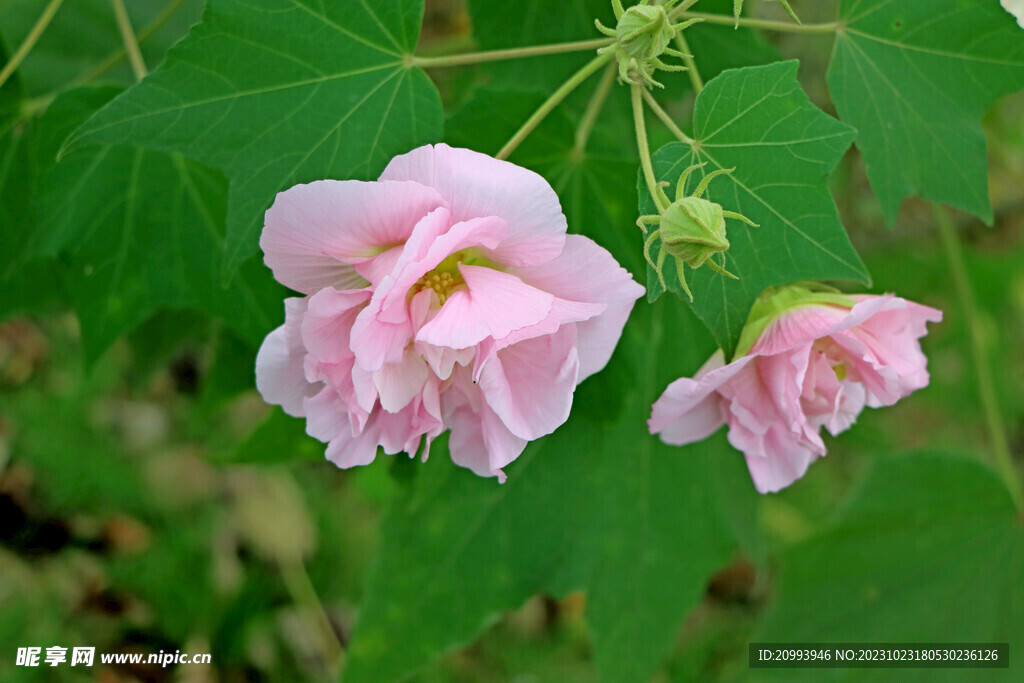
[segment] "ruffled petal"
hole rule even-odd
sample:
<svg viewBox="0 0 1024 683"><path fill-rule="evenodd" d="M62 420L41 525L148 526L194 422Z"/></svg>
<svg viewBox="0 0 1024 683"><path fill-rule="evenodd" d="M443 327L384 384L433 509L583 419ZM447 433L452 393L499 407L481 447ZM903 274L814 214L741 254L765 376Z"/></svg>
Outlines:
<svg viewBox="0 0 1024 683"><path fill-rule="evenodd" d="M786 311L768 325L748 353L752 355L761 355L766 356L785 353L799 347L808 345L817 339L830 333L849 318L851 309L828 305L813 304L796 307Z"/></svg>
<svg viewBox="0 0 1024 683"><path fill-rule="evenodd" d="M373 182L323 180L293 187L279 194L265 216L265 226L260 239L266 262L279 282L300 292L311 294L322 288L355 289L366 284L356 272L352 264L366 263L388 248L406 242L420 218L445 204L440 195L430 187L414 182Z"/></svg>
<svg viewBox="0 0 1024 683"><path fill-rule="evenodd" d="M429 375L429 370L426 362L410 345L406 350L401 363L393 364L386 364L373 373L373 380L376 387L381 407L387 412L396 413L405 407L423 390Z"/></svg>
<svg viewBox="0 0 1024 683"><path fill-rule="evenodd" d="M478 372L478 385L485 401L513 435L523 439L532 440L552 432L568 419L578 375L578 358L575 347L575 327L567 324L555 334L521 342L503 349L484 362Z"/></svg>
<svg viewBox="0 0 1024 683"><path fill-rule="evenodd" d="M469 150L440 144L419 148L393 159L381 175L381 180L410 180L435 188L449 205L455 222L496 215L508 222L509 236L501 244L501 261L508 265L533 266L545 263L558 256L565 242L566 222L557 196L549 184L538 174L510 163Z"/></svg>
<svg viewBox="0 0 1024 683"><path fill-rule="evenodd" d="M728 382L752 361L752 357L745 356L727 365L724 364L724 354L719 350L709 358L693 378L680 378L670 384L652 407L652 414L648 421L649 430L653 434L658 434L664 442L673 445L682 445L706 438L720 427L724 422L720 407L719 388Z"/></svg>
<svg viewBox="0 0 1024 683"><path fill-rule="evenodd" d="M307 381L304 370L306 351L301 341L300 327L307 302L305 298L290 298L285 300L286 322L266 337L257 355L256 364L256 386L265 401L282 407L287 414L297 417L303 416L303 402L305 398L315 395L319 389L319 385Z"/></svg>
<svg viewBox="0 0 1024 683"><path fill-rule="evenodd" d="M449 448L452 459L457 465L468 468L479 476L490 477L497 477L500 483L505 483L506 476L502 469L517 458L529 442L512 434L500 419L484 404L479 412L475 413L465 406L455 411L449 419L451 430L449 441Z"/></svg>
<svg viewBox="0 0 1024 683"><path fill-rule="evenodd" d="M619 341L624 326L637 299L644 294L645 289L633 280L629 272L620 266L609 252L588 238L577 235L567 235L564 249L559 257L540 267L515 271L524 281L563 300L606 305L605 311L584 320L577 320L578 350L580 361L580 381L600 370L606 365Z"/></svg>
<svg viewBox="0 0 1024 683"><path fill-rule="evenodd" d="M301 328L302 342L308 352L321 362L330 363L338 363L353 356L350 346L350 331L361 308L371 297L371 291L367 289L342 291L327 287L308 298L307 309L302 319Z"/></svg>

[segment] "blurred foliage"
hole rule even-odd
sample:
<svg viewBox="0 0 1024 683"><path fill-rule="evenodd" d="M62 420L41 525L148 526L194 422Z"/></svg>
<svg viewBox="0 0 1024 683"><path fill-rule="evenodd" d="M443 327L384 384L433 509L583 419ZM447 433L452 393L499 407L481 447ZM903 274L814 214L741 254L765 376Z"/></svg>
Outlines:
<svg viewBox="0 0 1024 683"><path fill-rule="evenodd" d="M656 681L750 680L745 646L752 639L961 638L1010 640L1012 653L1024 646L1021 527L985 462L989 445L968 327L927 204L908 199L890 231L857 149L848 152L830 182L843 222L872 275L875 288L940 308L946 319L926 337L931 386L892 408L866 411L799 483L775 496L755 497L723 435L686 451L657 447L656 476L636 476L636 453L652 443L635 423L646 391L608 391L633 383L643 335L634 327L608 370L580 387L575 420L510 469L511 482L500 488L450 466L440 446L427 464L383 457L371 466L344 472L322 462L322 445L303 435L303 424L263 405L251 387L257 333L167 301L106 340L130 331L101 354L68 311L76 298L66 290L74 249L23 262L38 176L54 159L41 156L40 118L56 89L75 86L102 70L102 80L130 85L117 31L107 1L67 2L35 51L0 92L0 221L0 680L294 681L332 679L337 645L348 647L361 608L367 648L414 681L581 681L642 679L650 669ZM1024 448L1024 322L1024 96L1001 99L985 119L993 228L956 213L981 322L982 349L1018 465ZM583 147L573 133L599 85L597 78L560 107L512 157L553 181L574 231L593 235L639 277L644 267L635 240L636 166L625 95L615 87ZM569 58L431 72L446 105L448 141L494 153L546 94L533 76L575 68ZM800 56L802 84L818 107L834 112L825 85L829 41L696 27L690 47L708 57L706 78L725 68ZM506 31L501 6L440 0L428 2L421 52L520 45L536 34ZM211 651L214 664L171 667L16 668L14 649L30 645L94 645L98 652ZM142 46L150 68L200 15L201 3L188 0L165 17L160 4L127 3L135 26L159 23ZM713 343L674 300L686 346L660 350L664 376L694 371ZM9 53L29 29L44 1L0 0L0 35ZM678 541L665 558L637 555L636 501L654 504L646 521ZM576 0L535 21L558 41L570 16L607 18L608 2ZM678 118L694 108L685 75L674 75L661 102ZM793 2L807 23L835 16L837 2ZM908 680L904 675L836 671L842 680ZM412 600L413 621L388 611L392 594ZM781 7L747 1L746 12L784 20ZM687 576L672 574L699 544L706 549ZM712 499L676 492L711 480L717 488ZM620 622L651 639L632 643L614 630ZM480 519L480 506L501 499L503 513ZM658 616L659 629L644 630L644 606ZM550 532L550 519L560 512L573 522ZM729 13L728 0L705 0L707 8ZM652 126L652 144L668 142L666 130ZM471 128L484 112L493 112L492 126ZM511 586L494 568L520 572ZM356 652L366 677L374 657ZM649 322L649 307L638 303L637 322ZM595 457L619 465L589 470ZM984 679L1010 680L1012 673L995 671ZM638 493L646 481L657 496ZM530 527L510 525L514 513Z"/></svg>

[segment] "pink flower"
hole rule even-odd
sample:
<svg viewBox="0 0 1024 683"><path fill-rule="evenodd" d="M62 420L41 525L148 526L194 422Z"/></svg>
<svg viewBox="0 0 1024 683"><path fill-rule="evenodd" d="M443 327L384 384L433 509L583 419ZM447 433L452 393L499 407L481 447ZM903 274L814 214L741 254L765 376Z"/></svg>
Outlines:
<svg viewBox="0 0 1024 683"><path fill-rule="evenodd" d="M277 281L308 296L286 299L286 323L266 337L256 362L257 386L266 401L281 405L290 415L307 417L307 433L327 443L327 457L342 468L372 462L379 444L387 452L415 454L425 436L424 459L433 439L449 428L452 460L480 475L504 477L502 468L517 458L528 442L553 431L568 418L576 385L608 362L635 301L644 291L609 253L584 236L566 235L566 221L554 191L540 175L472 151L440 145L422 147L392 160L377 182L322 180L280 192L267 214L260 244Z"/></svg>
<svg viewBox="0 0 1024 683"><path fill-rule="evenodd" d="M926 322L940 322L942 312L890 295L841 296L791 286L759 302L752 313L734 361L726 364L721 350L712 356L692 379L683 377L670 384L653 406L648 428L668 444L681 445L704 439L727 423L729 443L744 453L756 489L763 493L778 491L803 476L811 462L827 453L819 432L822 426L835 436L851 426L864 407L889 406L930 382L918 339L926 334Z"/></svg>

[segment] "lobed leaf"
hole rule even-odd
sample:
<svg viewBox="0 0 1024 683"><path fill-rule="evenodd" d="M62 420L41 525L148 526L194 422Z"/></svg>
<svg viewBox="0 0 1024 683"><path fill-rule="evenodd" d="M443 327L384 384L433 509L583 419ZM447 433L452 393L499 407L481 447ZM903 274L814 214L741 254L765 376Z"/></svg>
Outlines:
<svg viewBox="0 0 1024 683"><path fill-rule="evenodd" d="M277 192L291 185L324 178L373 178L392 156L441 137L442 118L439 94L424 73L408 61L417 41L423 0L383 0L320 4L302 0L211 0L203 21L169 53L165 64L91 118L68 144L73 148L85 143L130 143L181 153L222 170L230 181L225 268L228 275L256 250L264 212Z"/></svg>
<svg viewBox="0 0 1024 683"><path fill-rule="evenodd" d="M890 225L894 222L903 198L915 195L973 213L990 225L993 217L988 195L985 141L979 119L998 97L1024 88L1024 34L997 0L843 0L840 6L840 23L828 75L828 84L841 118L859 130L857 144L864 156L869 178Z"/></svg>
<svg viewBox="0 0 1024 683"><path fill-rule="evenodd" d="M69 154L43 177L38 206L38 226L34 253L50 257L67 254L66 285L81 323L86 358L93 361L114 340L162 308L197 308L221 317L251 343L257 345L279 317L281 291L262 267L242 274L229 288L222 287L217 276L222 264L225 184L217 174L175 154L122 145L89 146ZM73 89L55 100L40 123L42 156L49 157L66 135L120 90L115 87Z"/></svg>

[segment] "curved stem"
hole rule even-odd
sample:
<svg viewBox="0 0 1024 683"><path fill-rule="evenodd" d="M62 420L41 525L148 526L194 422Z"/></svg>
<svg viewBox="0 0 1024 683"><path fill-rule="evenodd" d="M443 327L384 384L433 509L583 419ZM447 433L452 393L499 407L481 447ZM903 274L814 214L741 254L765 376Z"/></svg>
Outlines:
<svg viewBox="0 0 1024 683"><path fill-rule="evenodd" d="M613 85L617 70L614 64L609 64L589 102L577 128L574 147L571 152L571 157L578 160L583 157L589 137Z"/></svg>
<svg viewBox="0 0 1024 683"><path fill-rule="evenodd" d="M684 143L692 145L695 141L683 132L657 102L651 93L645 89L641 92L648 106L657 117L661 120L677 139Z"/></svg>
<svg viewBox="0 0 1024 683"><path fill-rule="evenodd" d="M946 255L969 333L973 361L990 438L993 463L1007 486L1018 509L1024 509L1024 494L1019 476L1012 459L988 361L987 347L981 331L981 326L973 291L968 275L959 239L947 212L943 207L936 205L934 209L938 230Z"/></svg>
<svg viewBox="0 0 1024 683"><path fill-rule="evenodd" d="M664 212L668 207L664 205L659 193L651 159L644 118L643 103L643 86L634 84L631 88L631 94L633 115L641 166L647 187L659 214Z"/></svg>
<svg viewBox="0 0 1024 683"><path fill-rule="evenodd" d="M677 16L684 19L695 18L703 18L705 23L752 28L781 32L804 33L835 33L841 25L837 22L817 24L798 24L776 21L742 18L736 19L732 16L695 12L680 12Z"/></svg>
<svg viewBox="0 0 1024 683"><path fill-rule="evenodd" d="M433 68L469 65L486 62L556 54L595 50L614 43L614 38L604 38L528 47L497 50L433 57L410 55L407 61L409 65L424 68Z"/></svg>
<svg viewBox="0 0 1024 683"><path fill-rule="evenodd" d="M51 0L42 13L24 40L0 72L0 87L11 76L29 53L50 23L64 0Z"/></svg>
<svg viewBox="0 0 1024 683"><path fill-rule="evenodd" d="M153 20L137 33L137 40L139 44L143 44L169 21L188 0L173 0ZM126 48L123 47L111 54L89 72L76 79L69 86L74 86L90 82L104 75L128 55Z"/></svg>
<svg viewBox="0 0 1024 683"><path fill-rule="evenodd" d="M699 0L686 0L668 12L669 18L673 21L678 18L691 7L696 4Z"/></svg>
<svg viewBox="0 0 1024 683"><path fill-rule="evenodd" d="M132 68L133 73L137 81L142 80L147 74L147 69L139 48L138 42L133 29L125 7L122 0L111 0L117 22Z"/></svg>
<svg viewBox="0 0 1024 683"><path fill-rule="evenodd" d="M301 559L281 564L279 568L286 589L295 604L304 609L311 618L314 632L318 632L319 649L329 670L336 673L344 663L345 651L338 639L325 608L319 598Z"/></svg>
<svg viewBox="0 0 1024 683"><path fill-rule="evenodd" d="M518 146L555 107L578 86L614 57L612 51L593 59L574 74L553 93L529 118L497 154L495 158L506 159Z"/></svg>
<svg viewBox="0 0 1024 683"><path fill-rule="evenodd" d="M696 94L700 94L704 87L704 83L694 59L690 51L689 45L684 36L682 31L677 31L675 35L675 41L678 47L683 54L682 60L687 68L687 73L691 81L692 86Z"/></svg>

